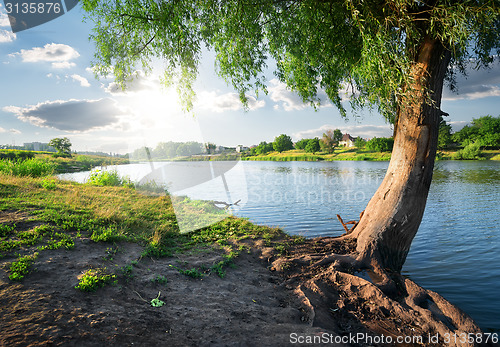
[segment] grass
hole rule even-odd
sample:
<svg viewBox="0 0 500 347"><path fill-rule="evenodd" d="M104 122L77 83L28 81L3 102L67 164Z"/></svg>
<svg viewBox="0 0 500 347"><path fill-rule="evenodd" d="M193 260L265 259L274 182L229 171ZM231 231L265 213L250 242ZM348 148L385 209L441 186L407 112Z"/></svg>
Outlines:
<svg viewBox="0 0 500 347"><path fill-rule="evenodd" d="M204 228L188 233L180 233L169 195L151 193L143 194L137 189L120 186L96 186L44 177L14 176L0 172L0 211L7 213L14 212L25 217L6 223L0 224L0 258L16 258L18 253L25 254L55 250L64 250L71 251L75 246L76 239L82 238L100 242L111 243L104 260L112 261L116 254L117 247L114 243L122 241L136 242L144 247L142 254L143 258L153 258L168 257L192 250L209 248L215 245L226 250L228 254L222 261L204 269L222 277L237 255L237 250L231 244L231 240L242 240L248 238L263 238L267 240L282 238L284 234L280 229L254 225L247 220L230 217ZM188 200L184 205L184 209L191 209L194 214L205 208L206 203ZM184 270L187 276L197 277L198 269Z"/></svg>
<svg viewBox="0 0 500 347"><path fill-rule="evenodd" d="M38 253L31 254L33 255L20 256L16 261L12 262L10 266L10 270L9 279L13 281L20 281L29 273L34 260L38 257Z"/></svg>
<svg viewBox="0 0 500 347"><path fill-rule="evenodd" d="M11 175L20 176L39 177L51 175L55 170L55 166L51 163L47 161L35 158L31 159L16 161L5 160L0 160L0 172L2 172Z"/></svg>
<svg viewBox="0 0 500 347"><path fill-rule="evenodd" d="M108 171L94 170L90 175L86 183L90 185L101 186L122 186L132 188L134 188L134 184L130 180L128 177L121 177L116 170Z"/></svg>
<svg viewBox="0 0 500 347"><path fill-rule="evenodd" d="M110 283L116 284L116 275L107 273L107 268L97 268L95 269L90 269L83 274L80 279L78 284L75 288L85 292L95 292L98 288L103 287L107 284Z"/></svg>
<svg viewBox="0 0 500 347"><path fill-rule="evenodd" d="M152 282L157 283L164 285L166 285L168 283L168 279L164 276L162 275L158 275L152 279Z"/></svg>
<svg viewBox="0 0 500 347"><path fill-rule="evenodd" d="M233 260L239 255L239 252L231 251L230 253L223 256L224 260L220 261L212 266L210 270L216 274L221 278L224 278L226 274L226 270L225 269L229 266L234 266Z"/></svg>
<svg viewBox="0 0 500 347"><path fill-rule="evenodd" d="M37 152L36 157L47 161L51 163L55 167L55 172L59 173L81 171L87 171L99 166L117 165L129 163L128 159L111 157L100 156L90 155L75 155L70 158L57 157L53 157L52 154L38 153Z"/></svg>
<svg viewBox="0 0 500 347"><path fill-rule="evenodd" d="M204 272L196 268L187 269L187 270L182 269L170 264L169 266L177 270L179 273L192 278L200 278L204 277Z"/></svg>

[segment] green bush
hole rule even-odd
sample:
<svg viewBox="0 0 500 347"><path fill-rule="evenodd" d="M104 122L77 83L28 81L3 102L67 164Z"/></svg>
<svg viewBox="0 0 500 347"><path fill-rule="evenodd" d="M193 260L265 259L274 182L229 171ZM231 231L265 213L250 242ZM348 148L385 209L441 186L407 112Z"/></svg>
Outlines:
<svg viewBox="0 0 500 347"><path fill-rule="evenodd" d="M374 137L373 139L369 140L366 144L366 149L370 151L384 152L391 151L392 151L394 142L394 138L380 138Z"/></svg>
<svg viewBox="0 0 500 347"><path fill-rule="evenodd" d="M454 154L452 158L456 160L471 160L480 159L481 151L481 147L479 142L468 142L466 146L462 149L458 151Z"/></svg>
<svg viewBox="0 0 500 347"><path fill-rule="evenodd" d="M311 153L315 153L321 151L320 142L318 138L313 138L315 139L310 139L304 149L305 149L306 152Z"/></svg>
<svg viewBox="0 0 500 347"><path fill-rule="evenodd" d="M10 175L18 176L22 176L39 177L51 175L54 171L54 166L52 163L39 159L25 159L27 160L18 161L0 160L0 172L6 173Z"/></svg>
<svg viewBox="0 0 500 347"><path fill-rule="evenodd" d="M90 185L103 186L124 186L133 188L134 184L130 180L128 177L122 177L115 171L105 171L97 170L92 172L86 183Z"/></svg>

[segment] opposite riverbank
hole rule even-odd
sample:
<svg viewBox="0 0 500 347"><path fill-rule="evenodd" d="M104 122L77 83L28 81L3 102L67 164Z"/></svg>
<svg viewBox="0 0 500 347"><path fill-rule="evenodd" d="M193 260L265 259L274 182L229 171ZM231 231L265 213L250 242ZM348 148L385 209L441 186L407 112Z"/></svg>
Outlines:
<svg viewBox="0 0 500 347"><path fill-rule="evenodd" d="M466 315L435 293L425 290L406 279L407 297L389 298L368 280L348 273L297 265L289 259L324 251L347 252L352 245L331 244L327 239L307 239L287 235L279 229L255 225L245 220L231 217L205 228L186 234L179 233L170 197L158 191L146 191L131 187L110 187L62 181L52 177L18 177L0 173L0 300L1 330L0 345L40 344L95 346L106 344L175 345L248 345L283 346L297 340L301 346L317 336L351 345L349 338L358 334L364 338L356 341L357 345L381 345L365 338L404 338L430 345L441 345L446 333L480 333L478 329ZM196 201L186 207L194 213L218 213L213 204ZM428 306L424 308L419 298L425 297ZM441 334L436 344L429 338Z"/></svg>
<svg viewBox="0 0 500 347"><path fill-rule="evenodd" d="M280 153L276 152L271 152L264 155L250 156L242 155L241 160L258 161L390 161L391 157L391 152L379 152L369 151L353 148L351 149L336 149L332 154L320 153L308 153L302 150L293 150L285 151ZM486 160L500 160L500 150L482 150L480 155L475 159ZM454 160L459 149L454 149L452 150L443 150L437 152L437 160Z"/></svg>
<svg viewBox="0 0 500 347"><path fill-rule="evenodd" d="M391 152L378 152L363 150L359 150L355 148L347 149L337 149L332 153L308 153L303 150L292 150L281 152L270 152L265 154L252 156L245 153L221 154L213 154L195 155L187 157L181 157L166 159L154 159L154 161L232 161L236 160L253 161L390 161L391 157ZM437 160L465 160L463 159L457 159L457 153L461 149L453 149L451 150L442 150L437 152ZM500 160L500 150L484 150L473 160ZM141 162L139 159L132 162Z"/></svg>

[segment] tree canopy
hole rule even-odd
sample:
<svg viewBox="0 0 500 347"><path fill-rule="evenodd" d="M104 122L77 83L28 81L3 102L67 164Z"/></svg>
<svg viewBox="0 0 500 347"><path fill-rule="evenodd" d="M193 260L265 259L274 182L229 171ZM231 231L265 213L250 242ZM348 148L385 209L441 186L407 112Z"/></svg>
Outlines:
<svg viewBox="0 0 500 347"><path fill-rule="evenodd" d="M275 139L272 145L273 145L273 149L278 152L281 152L293 149L293 143L291 137L285 134L282 134L275 138Z"/></svg>
<svg viewBox="0 0 500 347"><path fill-rule="evenodd" d="M321 149L320 145L320 141L316 136L316 138L308 140L308 142L306 146L305 147L305 151L313 154L320 151Z"/></svg>
<svg viewBox="0 0 500 347"><path fill-rule="evenodd" d="M329 153L333 153L335 147L342 138L342 132L338 129L332 130L330 129L323 133L320 144L322 150Z"/></svg>
<svg viewBox="0 0 500 347"><path fill-rule="evenodd" d="M317 107L320 103L317 90L323 89L331 101L345 114L341 97L349 95L353 107L373 106L390 120L394 118L399 102L413 92L406 87L412 76L409 72L414 64L419 47L426 38L439 40L452 55L447 77L453 87L453 75L469 66L476 67L486 66L493 61L492 54L500 54L499 0L435 0L427 2L409 0L387 1L261 0L252 2L240 1L195 1L189 0L167 1L145 0L126 1L118 0L84 0L83 5L89 17L95 21L93 39L96 44L94 67L97 74L111 74L124 87L139 67L149 72L153 58L159 58L165 62L164 82L169 85L174 83L187 107L191 108L194 95L192 86L197 74L203 47L207 47L215 52L217 73L238 91L242 102L247 102L249 93L267 92L265 70L271 57L276 63L275 75L306 102Z"/></svg>
<svg viewBox="0 0 500 347"><path fill-rule="evenodd" d="M466 147L471 142L476 142L482 146L496 147L500 147L500 117L485 116L472 120L471 125L467 125L459 131L453 134L453 140Z"/></svg>
<svg viewBox="0 0 500 347"><path fill-rule="evenodd" d="M65 138L54 138L49 141L48 145L56 149L58 154L58 155L71 156L71 147L72 145L70 141L67 137L63 137Z"/></svg>

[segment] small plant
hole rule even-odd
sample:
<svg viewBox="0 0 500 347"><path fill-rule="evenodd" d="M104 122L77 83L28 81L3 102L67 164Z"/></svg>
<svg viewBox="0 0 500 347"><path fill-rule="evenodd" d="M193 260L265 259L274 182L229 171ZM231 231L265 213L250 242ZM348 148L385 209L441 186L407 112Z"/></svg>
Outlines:
<svg viewBox="0 0 500 347"><path fill-rule="evenodd" d="M0 237L4 237L8 235L15 230L15 226L11 226L4 224L0 224Z"/></svg>
<svg viewBox="0 0 500 347"><path fill-rule="evenodd" d="M175 268L180 273L189 277L195 278L199 278L204 277L204 274L199 271L198 269L194 268L188 270L184 270L179 268L172 265L168 265L171 267Z"/></svg>
<svg viewBox="0 0 500 347"><path fill-rule="evenodd" d="M21 281L29 272L33 262L38 257L38 253L34 253L33 255L27 256L20 256L17 261L11 263L10 268L10 272L9 279L13 281Z"/></svg>
<svg viewBox="0 0 500 347"><path fill-rule="evenodd" d="M133 272L133 267L132 265L128 265L120 268L120 271L124 276L128 280L133 278L134 276L132 272Z"/></svg>
<svg viewBox="0 0 500 347"><path fill-rule="evenodd" d="M161 284L166 285L168 281L166 277L162 275L157 275L156 277L152 279L152 282L160 283Z"/></svg>
<svg viewBox="0 0 500 347"><path fill-rule="evenodd" d="M165 303L165 302L159 299L161 292L159 292L157 297L151 300L151 306L154 307L160 307L166 304Z"/></svg>
<svg viewBox="0 0 500 347"><path fill-rule="evenodd" d="M277 252L280 256L287 255L288 253L289 245L286 243L281 243L279 244L278 244L274 247Z"/></svg>
<svg viewBox="0 0 500 347"><path fill-rule="evenodd" d="M55 179L49 179L45 178L47 179L43 179L40 184L43 188L49 190L53 190L57 188L56 182Z"/></svg>
<svg viewBox="0 0 500 347"><path fill-rule="evenodd" d="M128 177L120 177L117 171L106 171L96 170L91 173L86 183L90 185L103 186L123 186L133 188L135 183L132 183Z"/></svg>
<svg viewBox="0 0 500 347"><path fill-rule="evenodd" d="M107 261L113 261L114 259L114 257L117 253L119 248L107 247L105 251L106 255L102 258Z"/></svg>
<svg viewBox="0 0 500 347"><path fill-rule="evenodd" d="M104 286L108 283L112 282L116 285L116 275L106 273L106 268L98 268L96 269L91 269L85 272L81 277L78 284L75 288L87 292L91 292L95 291L99 288Z"/></svg>
<svg viewBox="0 0 500 347"><path fill-rule="evenodd" d="M239 252L232 251L228 254L223 256L224 260L220 261L212 266L210 270L215 273L221 278L225 277L226 272L225 268L229 266L234 267L234 265L233 261L239 254Z"/></svg>
<svg viewBox="0 0 500 347"><path fill-rule="evenodd" d="M56 233L54 234L53 234L49 242L46 246L41 247L41 249L57 249L64 248L68 250L73 249L75 245L75 244L72 238L66 234L62 233Z"/></svg>
<svg viewBox="0 0 500 347"><path fill-rule="evenodd" d="M159 258L164 257L168 257L172 256L172 252L160 243L158 242L150 242L152 243L148 244L144 250L141 255L145 257L149 256L150 257Z"/></svg>
<svg viewBox="0 0 500 347"><path fill-rule="evenodd" d="M110 225L107 227L100 227L92 233L91 237L90 238L95 242L115 242L125 240L128 238L125 236L120 234L116 225Z"/></svg>

